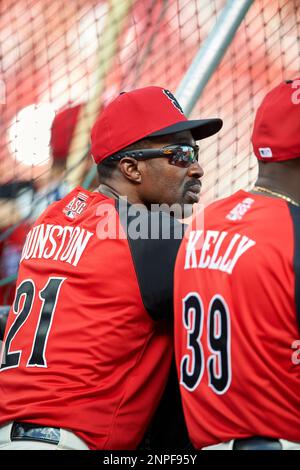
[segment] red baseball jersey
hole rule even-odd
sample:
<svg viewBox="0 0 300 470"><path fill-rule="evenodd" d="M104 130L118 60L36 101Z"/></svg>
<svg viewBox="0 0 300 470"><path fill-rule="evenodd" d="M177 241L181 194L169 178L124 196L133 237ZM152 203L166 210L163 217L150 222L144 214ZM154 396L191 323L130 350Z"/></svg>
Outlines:
<svg viewBox="0 0 300 470"><path fill-rule="evenodd" d="M135 449L142 438L164 389L172 356L171 318L173 311L173 269L180 239L177 235L171 240L161 236L136 238L133 228L137 227L131 205L124 208L120 202L95 192L91 193L78 187L62 200L53 204L41 215L27 235L22 254L14 302L9 315L5 333L0 375L0 425L13 421L29 422L49 426L70 429L85 441L91 449ZM180 224L169 218L170 226L178 228ZM150 213L143 211L143 217L147 221Z"/></svg>
<svg viewBox="0 0 300 470"><path fill-rule="evenodd" d="M175 355L185 416L191 440L197 449L237 438L260 436L285 439L300 442L300 346L298 322L300 327L300 209L279 199L239 191L232 196L214 203L193 221L187 232L178 254L175 270Z"/></svg>

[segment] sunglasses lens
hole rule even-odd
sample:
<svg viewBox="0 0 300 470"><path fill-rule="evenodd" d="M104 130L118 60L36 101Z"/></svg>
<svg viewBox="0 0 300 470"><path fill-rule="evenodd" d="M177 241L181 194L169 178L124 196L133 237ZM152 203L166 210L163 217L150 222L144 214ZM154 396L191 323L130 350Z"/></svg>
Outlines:
<svg viewBox="0 0 300 470"><path fill-rule="evenodd" d="M187 167L194 163L198 160L198 156L199 148L196 144L195 146L180 144L178 145L172 145L166 146L160 149L153 148L149 149L126 150L118 152L116 155L109 156L107 160L114 161L120 161L124 157L129 157L137 159L145 159L157 157L167 157L170 164L175 165L181 167Z"/></svg>
<svg viewBox="0 0 300 470"><path fill-rule="evenodd" d="M193 147L188 145L181 145L172 148L172 157L170 161L171 164L182 167L187 167L197 161L198 153L198 148L197 146Z"/></svg>

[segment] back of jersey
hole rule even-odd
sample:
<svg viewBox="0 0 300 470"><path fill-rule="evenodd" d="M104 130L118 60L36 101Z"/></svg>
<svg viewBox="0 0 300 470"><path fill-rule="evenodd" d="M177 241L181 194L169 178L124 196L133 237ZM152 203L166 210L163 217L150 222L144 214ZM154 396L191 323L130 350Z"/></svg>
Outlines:
<svg viewBox="0 0 300 470"><path fill-rule="evenodd" d="M204 211L203 225L195 229L192 224L178 254L175 271L175 351L184 409L190 436L195 447L200 448L238 438L253 436L263 436L300 441L300 361L295 361L295 346L299 333L297 321L297 302L300 286L299 243L298 239L300 210L279 199L269 198L240 191L230 197L214 203Z"/></svg>
<svg viewBox="0 0 300 470"><path fill-rule="evenodd" d="M81 437L91 449L116 448L134 448L139 442L148 423L165 384L172 354L171 337L165 322L156 323L150 316L143 305L136 273L126 235L114 232L111 237L101 240L101 222L108 226L107 230L122 230L118 225L118 214L115 207L115 201L97 193L91 193L77 188L64 199L54 204L38 219L28 235L23 249L15 299L8 318L1 368L0 422L26 421L43 425L70 429ZM145 385L148 380L153 380L152 396ZM101 215L96 211L101 206Z"/></svg>

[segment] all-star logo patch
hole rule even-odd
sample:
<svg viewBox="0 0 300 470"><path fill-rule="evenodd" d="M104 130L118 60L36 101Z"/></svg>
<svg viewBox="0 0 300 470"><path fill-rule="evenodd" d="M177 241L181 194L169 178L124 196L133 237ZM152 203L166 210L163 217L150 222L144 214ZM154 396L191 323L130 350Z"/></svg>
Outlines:
<svg viewBox="0 0 300 470"><path fill-rule="evenodd" d="M230 212L226 217L229 220L234 221L238 221L242 219L251 207L254 202L254 198L245 198L242 202L238 203Z"/></svg>
<svg viewBox="0 0 300 470"><path fill-rule="evenodd" d="M176 98L175 97L169 90L165 89L164 88L163 92L168 98L177 109L183 114L184 114L183 110L180 105Z"/></svg>
<svg viewBox="0 0 300 470"><path fill-rule="evenodd" d="M68 218L73 219L82 214L85 209L86 209L87 205L87 201L89 197L89 196L81 192L71 200L63 210L63 211Z"/></svg>

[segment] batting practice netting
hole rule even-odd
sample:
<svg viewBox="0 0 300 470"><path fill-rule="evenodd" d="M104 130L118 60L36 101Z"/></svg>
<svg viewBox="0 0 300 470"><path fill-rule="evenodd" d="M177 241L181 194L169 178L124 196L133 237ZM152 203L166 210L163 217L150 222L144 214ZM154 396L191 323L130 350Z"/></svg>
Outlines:
<svg viewBox="0 0 300 470"><path fill-rule="evenodd" d="M7 288L9 278L14 276L13 255L16 251L14 244L19 245L29 219L37 212L28 210L35 191L43 194L66 186L70 189L79 183L91 189L96 183L91 168L91 158L87 157L89 142L89 129L102 106L121 91L149 85L160 85L175 93L195 57L216 25L227 2L223 0L1 0L0 5L0 105L1 112L0 155L1 198L0 202L1 258L0 289ZM205 172L202 202L207 203L219 197L227 195L239 188L249 188L256 176L256 163L252 155L250 138L254 112L266 92L282 80L299 76L300 62L300 0L255 0L250 7L190 114L191 118L222 117L225 126L216 136L200 142L200 159ZM61 152L67 152L66 170L62 165L53 166L49 151L50 130L55 114L69 108L73 110L64 125L68 137L64 143L57 137L54 160L62 160Z"/></svg>

